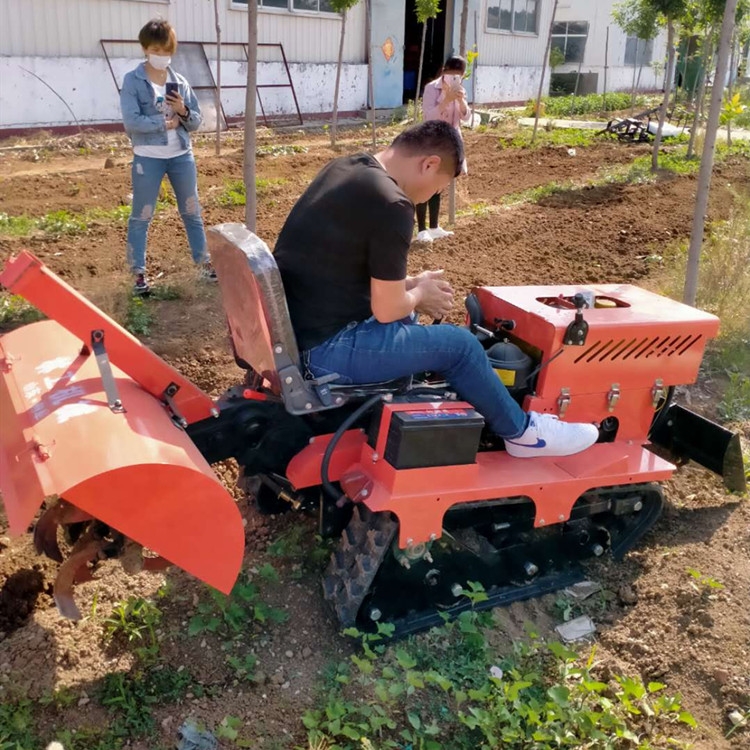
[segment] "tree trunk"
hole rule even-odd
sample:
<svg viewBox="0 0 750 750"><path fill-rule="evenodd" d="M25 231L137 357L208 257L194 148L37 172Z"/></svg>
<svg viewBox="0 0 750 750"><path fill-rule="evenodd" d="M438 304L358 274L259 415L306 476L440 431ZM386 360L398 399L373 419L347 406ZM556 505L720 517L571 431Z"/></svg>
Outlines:
<svg viewBox="0 0 750 750"><path fill-rule="evenodd" d="M244 129L244 165L243 174L246 194L245 217L245 226L252 232L256 231L257 202L256 189L256 122L257 48L257 2L248 2L247 82L246 87L245 118Z"/></svg>
<svg viewBox="0 0 750 750"><path fill-rule="evenodd" d="M535 142L538 125L543 89L545 75L550 52L552 36L552 31L554 23L559 0L555 0L549 28L547 42L541 72L541 76L536 103L534 128L532 134L531 143Z"/></svg>
<svg viewBox="0 0 750 750"><path fill-rule="evenodd" d="M366 0L366 40L368 73L368 87L371 122L372 146L374 152L377 148L377 142L375 116L375 101L373 65L372 54L372 0Z"/></svg>
<svg viewBox="0 0 750 750"><path fill-rule="evenodd" d="M428 21L426 20L423 25L422 37L420 51L420 57L414 104L414 119L415 123L419 119L419 109L418 104L420 96L421 83L423 70L423 60L426 40L427 26Z"/></svg>
<svg viewBox="0 0 750 750"><path fill-rule="evenodd" d="M732 41L729 68L728 90L727 95L730 102L734 94L734 83L736 72L736 60L735 56L737 44L737 41L733 35ZM731 120L727 120L727 145L732 146L731 131Z"/></svg>
<svg viewBox="0 0 750 750"><path fill-rule="evenodd" d="M465 58L467 49L466 41L469 6L469 0L463 0L460 24L459 53L461 57Z"/></svg>
<svg viewBox="0 0 750 750"><path fill-rule="evenodd" d="M632 80L631 101L631 114L634 113L635 108L636 96L636 82L638 67L637 63L638 61L638 44L639 40L636 36L635 45L635 54L633 66L633 76Z"/></svg>
<svg viewBox="0 0 750 750"><path fill-rule="evenodd" d="M727 0L723 19L716 74L711 96L711 102L706 131L705 143L698 180L696 203L694 211L683 300L687 304L694 306L696 302L700 259L714 158L717 132L723 97L724 82L726 79L738 0Z"/></svg>
<svg viewBox="0 0 750 750"><path fill-rule="evenodd" d="M661 144L663 127L666 120L667 110L669 104L671 92L671 88L674 77L675 51L674 41L675 35L675 29L674 20L670 18L668 21L668 52L667 75L665 82L664 98L660 107L658 127L653 146L651 171L654 172L658 169L658 157Z"/></svg>
<svg viewBox="0 0 750 750"><path fill-rule="evenodd" d="M688 147L686 158L693 159L696 136L699 128L705 93L708 72L713 56L713 29L710 29L709 34L705 41L701 64L701 73L697 97L695 100L695 109Z"/></svg>
<svg viewBox="0 0 750 750"><path fill-rule="evenodd" d="M341 72L342 68L347 14L344 9L341 19L341 28L337 67L333 105L331 131L331 145L333 148L336 144L338 109L338 104L340 85Z"/></svg>
<svg viewBox="0 0 750 750"><path fill-rule="evenodd" d="M216 118L215 143L215 151L216 155L220 155L221 151L221 51L221 29L218 2L220 0L214 0L215 27L216 31L217 69L215 98Z"/></svg>

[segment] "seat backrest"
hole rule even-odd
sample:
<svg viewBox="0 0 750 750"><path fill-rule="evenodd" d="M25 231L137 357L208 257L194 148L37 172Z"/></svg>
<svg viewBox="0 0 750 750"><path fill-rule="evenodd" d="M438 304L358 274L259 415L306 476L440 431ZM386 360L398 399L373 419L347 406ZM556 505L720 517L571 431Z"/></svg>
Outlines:
<svg viewBox="0 0 750 750"><path fill-rule="evenodd" d="M266 243L251 232L243 224L227 223L211 227L207 233L210 256L218 277L229 328L237 359L247 364L268 382L274 393L282 396L287 410L294 414L307 413L337 406L342 402L323 404L311 383L303 378L298 347L291 323L282 281L276 262Z"/></svg>

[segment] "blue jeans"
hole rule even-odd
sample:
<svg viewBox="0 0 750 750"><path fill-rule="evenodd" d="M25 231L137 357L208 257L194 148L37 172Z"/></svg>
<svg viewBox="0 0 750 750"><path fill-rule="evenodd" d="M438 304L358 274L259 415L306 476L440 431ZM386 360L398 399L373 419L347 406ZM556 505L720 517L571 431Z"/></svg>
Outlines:
<svg viewBox="0 0 750 750"><path fill-rule="evenodd" d="M197 190L197 171L192 151L176 157L165 159L145 157L134 155L132 169L133 200L127 235L127 250L128 262L133 273L145 273L147 233L154 214L163 177L167 175L175 193L179 211L185 227L193 259L197 265L209 260L206 239Z"/></svg>
<svg viewBox="0 0 750 750"><path fill-rule="evenodd" d="M360 323L354 322L320 345L304 353L305 366L315 378L337 372L340 384L364 384L391 380L422 372L441 373L462 399L469 402L482 414L491 430L500 437L513 438L520 436L528 426L528 416L511 396L492 368L484 349L475 336L466 329L447 324L433 325L416 325L409 318L388 324L382 324L372 318Z"/></svg>

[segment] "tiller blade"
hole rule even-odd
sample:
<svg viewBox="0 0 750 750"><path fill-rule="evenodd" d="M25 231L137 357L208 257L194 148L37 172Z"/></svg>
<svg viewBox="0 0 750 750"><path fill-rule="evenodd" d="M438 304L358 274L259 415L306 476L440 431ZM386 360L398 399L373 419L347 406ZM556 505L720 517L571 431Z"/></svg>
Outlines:
<svg viewBox="0 0 750 750"><path fill-rule="evenodd" d="M165 559L143 557L141 569L155 569L170 561L227 594L231 589L241 567L245 533L237 506L167 407L111 362L107 362L109 379L99 361L102 347L89 346L52 320L29 325L0 337L0 487L12 535L26 532L45 498L63 499L44 513L36 526L34 542L38 550L61 562L63 556L57 541L57 526L89 521L88 527L75 543L70 557L62 565L54 594L63 615L76 615L70 586L101 554L101 542L87 533L96 521Z"/></svg>

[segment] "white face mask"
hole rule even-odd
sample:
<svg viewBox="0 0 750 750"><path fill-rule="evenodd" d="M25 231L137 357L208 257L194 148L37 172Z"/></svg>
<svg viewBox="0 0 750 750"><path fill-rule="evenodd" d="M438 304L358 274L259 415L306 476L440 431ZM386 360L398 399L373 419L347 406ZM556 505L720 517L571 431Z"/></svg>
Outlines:
<svg viewBox="0 0 750 750"><path fill-rule="evenodd" d="M148 61L152 67L158 70L166 70L171 62L171 56L160 55L149 53L148 56Z"/></svg>

